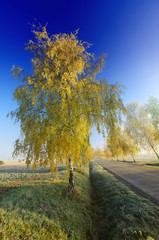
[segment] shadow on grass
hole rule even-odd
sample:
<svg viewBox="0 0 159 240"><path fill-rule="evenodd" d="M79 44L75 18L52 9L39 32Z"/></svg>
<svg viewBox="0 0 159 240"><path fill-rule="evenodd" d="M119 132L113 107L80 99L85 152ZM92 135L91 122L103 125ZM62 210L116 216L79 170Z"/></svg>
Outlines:
<svg viewBox="0 0 159 240"><path fill-rule="evenodd" d="M0 194L2 194L11 190L19 187L20 186L2 186L4 187L0 187Z"/></svg>
<svg viewBox="0 0 159 240"><path fill-rule="evenodd" d="M150 166L154 166L159 167L159 163L148 163L144 165Z"/></svg>
<svg viewBox="0 0 159 240"><path fill-rule="evenodd" d="M118 164L119 162L124 163L122 162L127 163L136 163L136 161L132 160L113 160L116 161Z"/></svg>

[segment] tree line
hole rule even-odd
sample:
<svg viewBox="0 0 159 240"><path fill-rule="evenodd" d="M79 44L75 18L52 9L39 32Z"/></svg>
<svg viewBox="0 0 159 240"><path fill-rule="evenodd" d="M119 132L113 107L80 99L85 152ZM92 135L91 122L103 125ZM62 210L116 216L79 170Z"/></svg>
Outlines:
<svg viewBox="0 0 159 240"><path fill-rule="evenodd" d="M104 156L108 159L115 158L121 158L124 160L127 156L132 157L135 162L135 156L143 150L146 152L150 152L155 154L159 160L159 100L154 97L150 97L146 104L142 105L136 102L132 102L126 105L126 113L123 120L121 124L115 126L115 129L108 134L106 138L106 144L103 151L98 147L94 152L95 156Z"/></svg>

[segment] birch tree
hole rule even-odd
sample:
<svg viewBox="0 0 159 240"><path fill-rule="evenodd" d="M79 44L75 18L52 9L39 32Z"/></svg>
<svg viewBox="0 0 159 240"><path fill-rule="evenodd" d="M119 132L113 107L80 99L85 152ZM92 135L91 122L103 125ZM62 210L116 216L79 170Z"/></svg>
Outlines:
<svg viewBox="0 0 159 240"><path fill-rule="evenodd" d="M65 34L49 35L45 27L40 27L33 30L34 36L34 40L30 40L27 45L26 49L31 51L33 56L31 60L33 68L32 74L27 73L20 66L13 66L12 70L12 74L18 81L18 85L14 92L14 98L17 102L18 106L16 110L10 113L11 117L20 123L21 133L20 137L16 141L13 156L22 155L26 160L28 166L32 163L35 169L38 165L45 166L50 166L51 170L57 169L60 164L67 164L69 173L69 191L74 192L73 171L73 165L83 165L81 154L86 152L85 143L90 134L91 129L94 124L100 133L105 126L111 132L112 125L117 123L120 118L120 114L124 109L121 96L123 91L121 86L117 84L110 85L106 79L97 80L96 75L101 72L104 65L104 54L97 58L88 51L90 45L77 39L77 33Z"/></svg>
<svg viewBox="0 0 159 240"><path fill-rule="evenodd" d="M117 157L117 159L120 157L124 158L123 159L129 156L131 156L135 162L135 157L138 152L140 151L139 144L132 139L130 135L128 135L128 134L124 128L124 126L117 126L115 130L108 135L107 140L107 144L111 152L113 157Z"/></svg>
<svg viewBox="0 0 159 240"><path fill-rule="evenodd" d="M159 101L158 99L154 97L150 97L148 102L145 106L146 110L150 115L152 120L152 124L154 128L155 132L154 131L155 138L158 142L159 140Z"/></svg>
<svg viewBox="0 0 159 240"><path fill-rule="evenodd" d="M95 158L99 158L104 157L104 152L98 145L94 150L94 156Z"/></svg>
<svg viewBox="0 0 159 240"><path fill-rule="evenodd" d="M107 160L111 159L112 158L112 154L110 150L107 146L106 144L104 147L104 155Z"/></svg>
<svg viewBox="0 0 159 240"><path fill-rule="evenodd" d="M151 119L149 115L146 111L144 106L141 106L137 103L133 102L127 105L127 115L126 119L125 126L126 131L131 138L133 139L136 144L140 145L140 147L146 150L149 150L154 152L158 159L159 159L158 150L158 143L155 139L154 134L154 128Z"/></svg>

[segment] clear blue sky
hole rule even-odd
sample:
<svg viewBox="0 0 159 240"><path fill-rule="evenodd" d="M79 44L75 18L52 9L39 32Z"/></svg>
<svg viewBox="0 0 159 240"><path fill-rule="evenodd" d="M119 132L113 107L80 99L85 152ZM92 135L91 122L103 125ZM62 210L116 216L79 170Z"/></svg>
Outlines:
<svg viewBox="0 0 159 240"><path fill-rule="evenodd" d="M159 0L91 0L71 1L57 0L33 1L2 0L0 8L0 97L0 160L12 159L11 154L13 150L13 142L19 135L19 127L14 124L12 120L6 118L7 113L16 108L16 102L14 102L12 97L16 84L13 78L9 78L10 70L13 65L19 65L29 72L31 69L30 61L31 55L24 50L25 46L29 39L33 38L31 31L31 26L27 23L33 23L35 18L43 25L48 24L47 30L52 34L61 33L69 33L79 29L79 39L93 44L90 50L97 56L104 52L108 54L106 61L106 65L102 75L111 83L118 81L127 87L124 97L125 103L135 100L145 104L150 95L159 98ZM93 129L92 146L103 145L102 139Z"/></svg>

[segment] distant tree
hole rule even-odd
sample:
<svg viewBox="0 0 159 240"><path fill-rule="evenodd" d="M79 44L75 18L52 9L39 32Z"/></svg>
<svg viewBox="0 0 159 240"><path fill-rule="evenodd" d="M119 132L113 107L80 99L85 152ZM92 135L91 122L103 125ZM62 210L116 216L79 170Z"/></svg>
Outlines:
<svg viewBox="0 0 159 240"><path fill-rule="evenodd" d="M125 129L127 133L133 140L136 145L140 145L141 148L148 150L148 149L153 151L156 155L159 160L158 149L158 143L155 139L154 134L154 128L151 119L144 106L139 106L139 104L133 102L127 105L127 115L125 123Z"/></svg>
<svg viewBox="0 0 159 240"><path fill-rule="evenodd" d="M131 138L123 128L123 131L121 126L118 126L112 134L108 135L107 142L107 144L111 152L113 157L117 157L117 159L120 157L124 158L130 155L133 159L135 162L135 156L140 150L138 146L139 145L135 143L132 138Z"/></svg>
<svg viewBox="0 0 159 240"><path fill-rule="evenodd" d="M103 157L104 157L104 152L99 146L95 148L94 151L94 157L98 158Z"/></svg>
<svg viewBox="0 0 159 240"><path fill-rule="evenodd" d="M39 164L43 166L49 165L52 171L56 168L57 170L59 164L66 164L70 173L69 176L69 191L74 192L73 169L73 165L83 165L83 160L82 155L89 152L90 144L86 144L86 140L89 136L92 126L95 125L99 133L105 126L109 132L120 118L120 112L125 110L121 97L122 89L119 84L110 85L105 79L97 80L96 76L102 69L104 65L104 55L97 58L92 54L87 51L89 44L78 40L77 33L65 34L60 34L49 36L45 27L34 28L35 41L30 40L26 49L31 51L33 54L31 61L33 65L33 74L26 73L22 68L13 66L12 71L12 75L19 80L19 84L14 93L14 99L17 99L18 108L9 115L20 123L21 133L20 138L16 140L13 156L22 154L26 160L27 166L32 163L35 169Z"/></svg>
<svg viewBox="0 0 159 240"><path fill-rule="evenodd" d="M110 159L112 158L112 154L110 150L107 146L108 145L105 145L104 150L104 154L105 158L109 160Z"/></svg>
<svg viewBox="0 0 159 240"><path fill-rule="evenodd" d="M156 140L158 140L159 142L159 101L158 99L154 97L150 97L149 101L148 102L145 106L147 112L151 115L152 123L153 126L155 130L155 134L154 132Z"/></svg>
<svg viewBox="0 0 159 240"><path fill-rule="evenodd" d="M140 149L138 144L134 142L132 138L129 136L125 130L123 130L122 132L121 130L120 140L119 138L119 143L121 147L122 151L122 154L123 158L130 156L132 157L135 162L135 157L138 152L140 152Z"/></svg>

